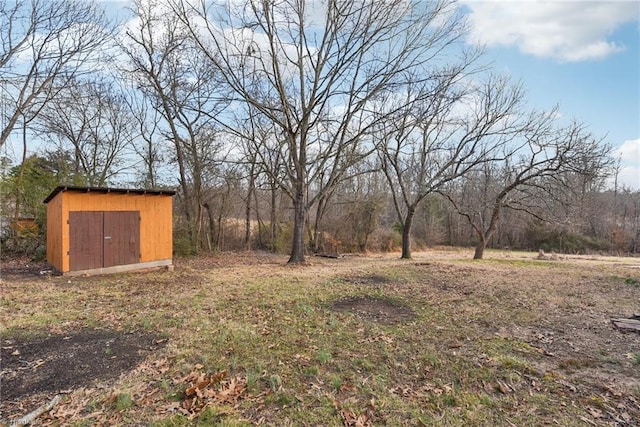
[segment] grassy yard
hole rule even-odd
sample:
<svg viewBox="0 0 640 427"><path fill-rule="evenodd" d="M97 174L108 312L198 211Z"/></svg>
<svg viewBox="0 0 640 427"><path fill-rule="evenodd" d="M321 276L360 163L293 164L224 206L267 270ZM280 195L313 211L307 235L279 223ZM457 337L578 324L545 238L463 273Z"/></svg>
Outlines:
<svg viewBox="0 0 640 427"><path fill-rule="evenodd" d="M175 271L74 278L53 277L7 278L2 279L1 334L4 347L40 339L46 335L65 338L88 331L103 330L120 334L149 334L157 345L140 363L115 378L104 380L87 377L85 382L70 389L37 393L1 404L5 423L33 409L58 393L62 399L36 420L41 425L139 425L162 426L212 425L337 426L441 426L640 425L640 334L616 331L609 319L640 313L640 258L574 257L537 261L535 253L489 252L485 260L473 262L471 250L435 250L416 254L412 261L400 261L397 254L335 259L311 258L306 266L286 266L286 258L262 254L224 254L210 258L178 260ZM106 351L111 360L125 355Z"/></svg>

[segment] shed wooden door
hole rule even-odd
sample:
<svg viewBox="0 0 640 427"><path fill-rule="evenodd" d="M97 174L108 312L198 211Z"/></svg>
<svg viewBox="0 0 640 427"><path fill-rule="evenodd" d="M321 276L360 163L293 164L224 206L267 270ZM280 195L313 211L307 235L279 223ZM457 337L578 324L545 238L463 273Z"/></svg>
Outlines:
<svg viewBox="0 0 640 427"><path fill-rule="evenodd" d="M74 271L90 269L102 267L103 259L103 212L72 212L69 212L69 229L70 243L69 252L70 270Z"/></svg>
<svg viewBox="0 0 640 427"><path fill-rule="evenodd" d="M124 212L104 212L104 234L103 267L132 264L139 262L140 252L139 253L140 244L139 240L140 230L140 223L139 212L135 211L128 211Z"/></svg>
<svg viewBox="0 0 640 427"><path fill-rule="evenodd" d="M69 253L70 261L70 270L74 271L120 265L133 264L139 262L140 254L140 216L138 211L120 211L116 212L69 212L69 221L70 247Z"/></svg>

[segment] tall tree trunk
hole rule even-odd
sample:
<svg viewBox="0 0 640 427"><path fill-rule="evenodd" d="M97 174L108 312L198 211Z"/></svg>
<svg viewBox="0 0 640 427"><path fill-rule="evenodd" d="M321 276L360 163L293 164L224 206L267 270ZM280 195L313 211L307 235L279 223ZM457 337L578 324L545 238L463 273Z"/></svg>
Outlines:
<svg viewBox="0 0 640 427"><path fill-rule="evenodd" d="M402 237L402 252L401 259L411 259L411 237L410 239L411 231L412 221L415 214L415 207L410 207L408 211L403 224Z"/></svg>
<svg viewBox="0 0 640 427"><path fill-rule="evenodd" d="M209 203L207 202L203 205L208 215L208 223L209 227L208 238L208 246L210 252L212 249L211 241L215 238L216 234L215 227L215 219L213 211Z"/></svg>
<svg viewBox="0 0 640 427"><path fill-rule="evenodd" d="M192 206L192 197L186 174L184 155L179 141L175 139L173 140L176 150L176 159L178 164L179 176L179 181L183 194L183 210L187 224L188 236L191 248L195 250L196 249L195 238L195 233L193 221Z"/></svg>
<svg viewBox="0 0 640 427"><path fill-rule="evenodd" d="M483 257L484 249L485 251L487 241L483 238L482 238L476 245L473 259L482 259Z"/></svg>
<svg viewBox="0 0 640 427"><path fill-rule="evenodd" d="M224 240L224 230L222 221L223 217L223 215L222 210L219 210L218 215L217 222L218 224L216 241L218 250L222 251L223 250Z"/></svg>
<svg viewBox="0 0 640 427"><path fill-rule="evenodd" d="M246 251L251 249L250 241L251 233L251 205L253 196L255 192L255 178L254 174L255 166L255 159L252 159L252 163L251 168L249 174L249 179L246 205L245 214L245 229L244 244Z"/></svg>
<svg viewBox="0 0 640 427"><path fill-rule="evenodd" d="M321 224L328 202L328 197L323 196L318 199L316 213L314 221L313 229L311 237L311 250L315 253L319 252L321 240L320 235L321 231L320 228Z"/></svg>
<svg viewBox="0 0 640 427"><path fill-rule="evenodd" d="M26 133L27 129L27 123L23 115L22 144L22 161L20 165L15 187L14 223L11 229L13 248L14 252L18 247L18 224L21 214L22 204L21 206L22 199L23 183L23 179L26 166L27 152L27 137Z"/></svg>
<svg viewBox="0 0 640 427"><path fill-rule="evenodd" d="M154 170L155 156L153 152L153 147L151 141L149 141L148 146L148 150L147 154L148 158L147 165L147 176L146 180L151 189L156 189L156 183Z"/></svg>
<svg viewBox="0 0 640 427"><path fill-rule="evenodd" d="M258 226L257 240L257 244L258 248L263 249L265 248L263 236L264 223L261 217L260 212L257 194L257 191L254 191L255 211L256 215L256 219Z"/></svg>
<svg viewBox="0 0 640 427"><path fill-rule="evenodd" d="M245 214L245 219L244 242L244 249L250 251L251 249L250 239L251 235L251 189L249 192L247 199Z"/></svg>
<svg viewBox="0 0 640 427"><path fill-rule="evenodd" d="M6 123L0 135L0 147L2 147L8 139L19 118L19 110L16 110L16 114L14 114L9 118L8 123Z"/></svg>
<svg viewBox="0 0 640 427"><path fill-rule="evenodd" d="M294 220L293 237L291 255L288 263L305 263L305 253L304 240L305 228L306 212L307 208L304 187L299 184L294 201Z"/></svg>
<svg viewBox="0 0 640 427"><path fill-rule="evenodd" d="M271 183L271 196L270 219L270 248L273 253L277 251L276 239L277 241L277 211L276 207L277 199L277 185L273 180Z"/></svg>
<svg viewBox="0 0 640 427"><path fill-rule="evenodd" d="M485 232L480 226L474 227L480 238L478 243L476 247L473 259L483 259L484 250L497 229L498 221L502 204L504 197L500 197L496 199L496 201L492 213L489 225Z"/></svg>

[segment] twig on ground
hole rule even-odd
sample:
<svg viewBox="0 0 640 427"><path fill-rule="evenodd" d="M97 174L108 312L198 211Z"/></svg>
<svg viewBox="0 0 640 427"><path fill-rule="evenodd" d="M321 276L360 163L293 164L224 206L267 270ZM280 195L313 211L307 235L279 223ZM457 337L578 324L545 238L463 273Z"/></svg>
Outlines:
<svg viewBox="0 0 640 427"><path fill-rule="evenodd" d="M61 399L61 395L57 395L47 403L42 405L33 411L26 415L18 419L13 421L10 425L10 427L25 425L31 424L34 420L44 413L51 410Z"/></svg>

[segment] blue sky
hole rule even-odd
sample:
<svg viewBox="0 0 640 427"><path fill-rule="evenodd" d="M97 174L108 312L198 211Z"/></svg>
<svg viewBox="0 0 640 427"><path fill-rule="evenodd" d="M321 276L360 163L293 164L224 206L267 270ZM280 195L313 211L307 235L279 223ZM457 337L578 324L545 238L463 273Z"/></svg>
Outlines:
<svg viewBox="0 0 640 427"><path fill-rule="evenodd" d="M469 40L482 43L487 49L487 61L492 63L496 70L523 82L528 92L528 98L535 108L548 109L558 103L563 118L569 120L574 118L584 123L594 136L615 147L614 154L620 158L621 166L619 181L630 188L640 191L640 0L596 1L569 0L458 0L468 15L471 26ZM128 4L128 0L104 0L105 8L113 12Z"/></svg>
<svg viewBox="0 0 640 427"><path fill-rule="evenodd" d="M466 7L472 28L470 39L484 44L487 48L487 59L492 61L497 71L504 72L523 82L528 91L528 99L538 108L548 108L559 103L563 118L574 118L585 123L595 136L612 145L621 161L620 181L629 187L640 190L640 1L584 1L570 0L538 1L528 0L496 1L462 0Z"/></svg>
<svg viewBox="0 0 640 427"><path fill-rule="evenodd" d="M487 49L486 61L491 62L497 71L509 74L513 79L522 81L528 92L528 98L534 107L547 109L558 103L563 119L576 119L586 124L595 136L612 145L621 162L619 181L629 188L640 189L640 0L598 1L564 0L541 1L537 0L459 0L468 16L471 27L469 40L483 43ZM110 15L118 20L126 19L129 14L124 8L130 4L130 0L102 0L102 4Z"/></svg>

